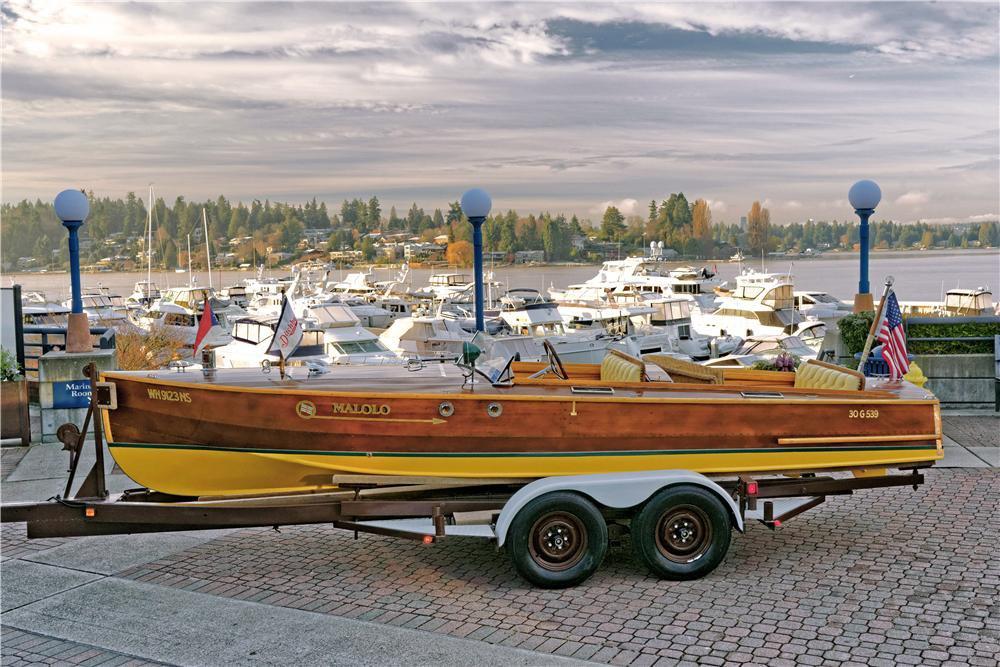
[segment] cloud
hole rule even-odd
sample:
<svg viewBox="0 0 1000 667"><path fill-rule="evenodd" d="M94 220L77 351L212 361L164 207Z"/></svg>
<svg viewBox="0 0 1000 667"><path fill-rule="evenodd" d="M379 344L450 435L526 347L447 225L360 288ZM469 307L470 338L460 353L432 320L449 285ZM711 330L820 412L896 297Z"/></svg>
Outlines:
<svg viewBox="0 0 1000 667"><path fill-rule="evenodd" d="M592 208L591 212L599 215L603 215L607 208L613 206L617 208L624 216L629 216L639 214L639 204L636 199L626 198L621 200L615 201L611 200L603 202Z"/></svg>
<svg viewBox="0 0 1000 667"><path fill-rule="evenodd" d="M387 205L441 207L472 184L490 188L499 207L590 214L596 201L665 200L672 191L710 201L714 212L743 211L768 192L773 220L843 218L852 212L840 199L859 175L872 175L887 192L956 192L955 200L924 201L921 215L951 216L999 209L996 118L998 114L997 7L989 4L880 3L646 4L618 3L227 3L44 3L13 0L3 4L3 192L6 200L49 196L82 173L98 195L120 196L153 180L163 196L265 198L302 202L316 196L336 206L341 199L377 193ZM963 89L962 99L940 95L942 89ZM843 106L844 99L864 99L866 104Z"/></svg>
<svg viewBox="0 0 1000 667"><path fill-rule="evenodd" d="M915 207L919 207L927 204L930 200L928 193L919 191L908 191L895 199L895 203L902 206Z"/></svg>
<svg viewBox="0 0 1000 667"><path fill-rule="evenodd" d="M803 204L799 201L795 200L789 200L784 203L784 207L787 209L797 210L803 208Z"/></svg>

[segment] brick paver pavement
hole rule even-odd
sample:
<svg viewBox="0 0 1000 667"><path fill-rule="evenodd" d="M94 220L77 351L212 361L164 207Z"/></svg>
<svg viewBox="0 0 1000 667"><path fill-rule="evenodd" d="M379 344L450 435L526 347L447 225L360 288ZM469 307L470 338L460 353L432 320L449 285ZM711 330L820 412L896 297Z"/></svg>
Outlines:
<svg viewBox="0 0 1000 667"><path fill-rule="evenodd" d="M1000 447L1000 419L996 415L984 416L945 416L943 418L943 430L945 434L960 444L967 447Z"/></svg>
<svg viewBox="0 0 1000 667"><path fill-rule="evenodd" d="M84 667L137 667L163 665L153 662L75 642L57 639L9 627L4 625L0 634L0 661L6 667L20 667L30 665L72 665Z"/></svg>
<svg viewBox="0 0 1000 667"><path fill-rule="evenodd" d="M1000 651L1000 566L995 552L1000 541L1000 473L981 470L928 470L928 483L916 491L906 488L865 491L849 497L835 497L774 533L755 523L744 536L735 535L730 555L712 576L692 582L666 582L649 577L633 561L627 546L612 549L599 573L578 587L557 592L530 588L516 576L505 557L484 541L454 540L431 546L370 535L353 541L351 534L322 526L234 531L197 547L123 572L119 576L205 593L383 623L612 664L740 663L817 665L839 663L879 665L996 665Z"/></svg>

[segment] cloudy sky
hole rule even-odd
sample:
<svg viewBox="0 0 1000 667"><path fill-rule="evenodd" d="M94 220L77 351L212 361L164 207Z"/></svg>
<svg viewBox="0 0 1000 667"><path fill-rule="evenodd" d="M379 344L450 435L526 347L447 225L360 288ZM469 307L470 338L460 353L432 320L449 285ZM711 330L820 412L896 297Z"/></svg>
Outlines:
<svg viewBox="0 0 1000 667"><path fill-rule="evenodd" d="M849 216L845 193L856 178L875 178L885 193L879 214L900 220L993 217L998 213L1000 78L997 3L801 3L652 4L614 3L434 4L256 3L79 3L14 0L3 2L2 143L3 201L52 196L65 186L81 186L112 197L145 190L150 181L160 196L263 198L286 201L379 195L385 205L439 207L472 185L488 188L499 208L572 212L596 219L608 201L644 216L648 201L677 191L711 201L715 218L736 222L754 199L766 200L776 222Z"/></svg>

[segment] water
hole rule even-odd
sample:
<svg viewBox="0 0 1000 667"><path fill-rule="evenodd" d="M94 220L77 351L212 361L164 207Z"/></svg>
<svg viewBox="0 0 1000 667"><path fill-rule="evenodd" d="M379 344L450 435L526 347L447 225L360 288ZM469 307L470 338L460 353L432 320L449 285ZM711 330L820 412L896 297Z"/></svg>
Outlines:
<svg viewBox="0 0 1000 667"><path fill-rule="evenodd" d="M956 287L987 287L996 289L1000 283L1000 253L995 249L980 250L881 252L873 253L870 262L871 291L878 296L886 275L894 276L896 292L901 301L941 300L944 290ZM766 261L763 267L769 271L792 272L797 289L826 291L845 301L852 301L858 285L858 253L837 253L814 259ZM494 268L495 279L512 288L525 287L546 290L551 286L560 287L585 281L596 273L598 267L590 265L568 266L515 266ZM51 301L69 298L69 274L4 274L4 284L21 284L23 289L43 292ZM84 290L105 286L124 297L130 294L136 281L145 280L146 272L82 274ZM668 266L695 265L714 265L722 279L731 279L739 272L738 263L720 262L671 262ZM213 275L214 286L227 286L254 276L251 271L215 271ZM153 279L160 287L188 285L187 273L153 272ZM442 270L414 269L410 273L413 286L425 285L430 274ZM396 270L376 269L375 275L377 280L388 279ZM195 272L198 285L208 285L208 272ZM332 272L331 278L338 279L356 268ZM760 260L743 264L760 270ZM275 270L268 275L281 276L287 272Z"/></svg>

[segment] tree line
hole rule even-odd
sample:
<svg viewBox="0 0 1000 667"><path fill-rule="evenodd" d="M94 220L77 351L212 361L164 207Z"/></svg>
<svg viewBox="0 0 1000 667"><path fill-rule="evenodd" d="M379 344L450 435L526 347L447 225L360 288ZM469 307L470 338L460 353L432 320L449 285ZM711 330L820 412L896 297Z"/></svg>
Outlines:
<svg viewBox="0 0 1000 667"><path fill-rule="evenodd" d="M346 200L332 214L325 203L314 199L302 205L257 200L233 203L224 196L199 203L178 196L171 204L157 197L150 212L144 199L131 192L123 200L90 195L90 215L81 230L83 262L92 263L109 256L134 258L146 252L147 220L152 219L154 265L170 268L186 263L187 238L203 249L203 214L206 222L213 256L233 251L243 261L258 261L266 253L281 251L296 258L318 239L326 240L328 250L358 249L370 260L376 255L374 232L429 241L446 234L450 243L470 242L472 231L457 201L429 213L415 203L401 216L393 206L386 213L377 196ZM746 225L714 221L709 203L702 198L690 203L683 193L675 193L661 201L650 201L647 216L625 215L615 206L608 206L599 222L543 212L524 216L513 210L498 212L488 217L483 227L484 249L511 255L520 250L542 250L548 261L593 260L601 247L588 239L618 246L624 256L657 241L685 256L705 258L727 257L737 249L759 252L832 248L851 249L858 241L858 221L810 221L785 225L771 225L769 211L756 201L746 213ZM67 264L66 233L49 202L25 200L0 206L3 268L62 267ZM875 248L1000 246L998 222L953 225L907 224L883 221L871 224L871 244Z"/></svg>

